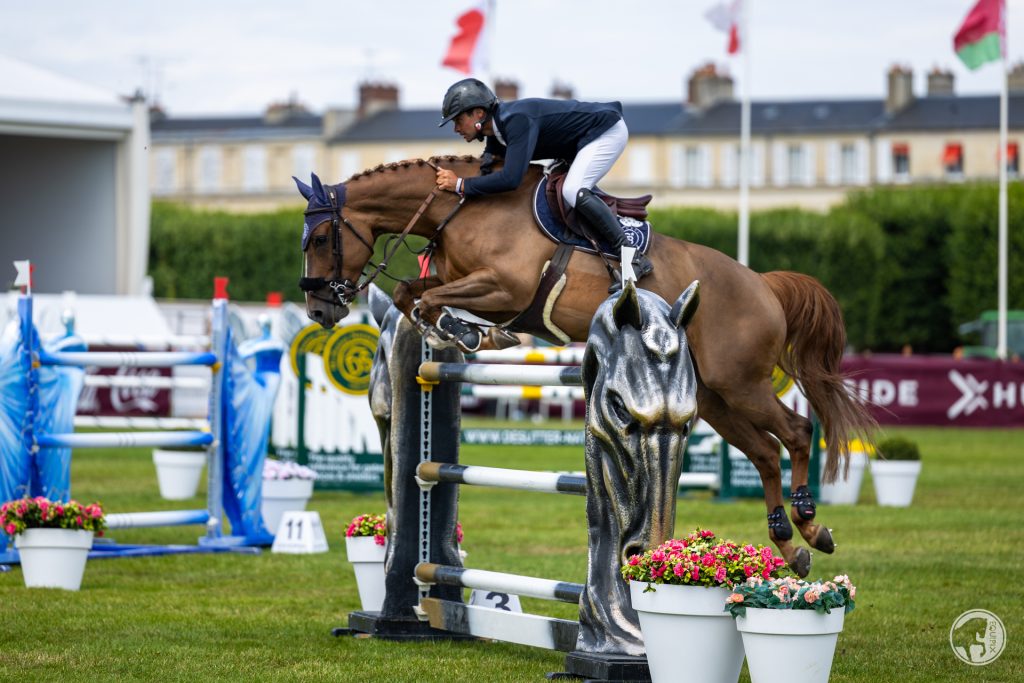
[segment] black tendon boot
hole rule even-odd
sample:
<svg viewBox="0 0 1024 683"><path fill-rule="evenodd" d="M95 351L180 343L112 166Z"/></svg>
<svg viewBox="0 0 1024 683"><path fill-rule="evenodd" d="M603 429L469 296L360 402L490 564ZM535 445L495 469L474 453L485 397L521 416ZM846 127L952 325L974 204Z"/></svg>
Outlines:
<svg viewBox="0 0 1024 683"><path fill-rule="evenodd" d="M608 206L596 196L588 188L582 188L577 194L575 208L588 222L604 240L611 244L617 254L625 241L625 237L621 225ZM638 251L633 256L633 268L638 281L649 274L655 269L648 257Z"/></svg>

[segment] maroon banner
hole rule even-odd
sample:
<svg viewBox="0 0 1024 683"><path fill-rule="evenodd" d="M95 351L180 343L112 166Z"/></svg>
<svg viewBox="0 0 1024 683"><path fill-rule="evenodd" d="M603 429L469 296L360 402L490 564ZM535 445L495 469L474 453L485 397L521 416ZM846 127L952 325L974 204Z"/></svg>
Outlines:
<svg viewBox="0 0 1024 683"><path fill-rule="evenodd" d="M846 381L856 388L859 395L870 402L873 414L880 424L908 426L921 425L988 427L1024 427L1024 364L983 359L960 360L941 356L906 356L881 354L866 356L846 356L841 369L850 377Z"/></svg>
<svg viewBox="0 0 1024 683"><path fill-rule="evenodd" d="M140 417L169 417L171 413L171 390L148 387L99 387L87 385L83 387L77 406L77 415ZM87 375L108 375L126 377L169 377L173 374L169 368L122 367L118 368L87 368ZM94 346L89 347L91 351L137 351L135 347L111 346Z"/></svg>

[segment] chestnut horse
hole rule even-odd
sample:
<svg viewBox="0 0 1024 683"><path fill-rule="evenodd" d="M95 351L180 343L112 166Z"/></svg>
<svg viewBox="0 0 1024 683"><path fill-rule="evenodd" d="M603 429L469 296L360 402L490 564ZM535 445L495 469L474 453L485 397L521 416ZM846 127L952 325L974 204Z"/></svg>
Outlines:
<svg viewBox="0 0 1024 683"><path fill-rule="evenodd" d="M756 465L764 488L770 537L793 569L803 577L810 569L810 552L792 542L793 531L785 512L780 469L780 441L790 453L792 466L791 518L807 544L829 554L835 549L830 530L815 521L815 503L807 487L812 424L779 401L770 378L776 364L798 382L821 423L828 450L824 480L833 482L842 463L848 467L848 442L855 437L870 440L874 425L864 406L847 390L839 367L847 336L838 303L815 278L794 272L756 273L717 250L653 233L649 255L656 270L637 285L674 302L688 284L699 279L702 302L687 330L698 378L698 414ZM397 285L394 299L400 309L430 335L452 340L452 335L436 328L443 307L459 308L496 323L508 322L531 304L543 269L557 247L536 228L531 203L543 170L533 166L517 191L461 202L457 195L435 190L435 169L443 165L462 177L478 174L479 159L471 157L443 157L381 165L337 185L322 185L314 175L312 187L296 181L308 203L303 239L307 315L328 329L348 314L348 305L377 273L364 277L377 237L405 232L433 240L436 275ZM605 263L596 256L576 250L568 262L566 284L550 313L551 320L574 341L585 341L597 307L608 297L609 275ZM503 346L503 335L490 331L490 345Z"/></svg>

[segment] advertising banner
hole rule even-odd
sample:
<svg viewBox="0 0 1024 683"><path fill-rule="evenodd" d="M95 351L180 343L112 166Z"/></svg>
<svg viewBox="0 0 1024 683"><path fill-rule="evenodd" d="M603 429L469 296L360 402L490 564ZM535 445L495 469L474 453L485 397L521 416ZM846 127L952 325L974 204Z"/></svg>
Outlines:
<svg viewBox="0 0 1024 683"><path fill-rule="evenodd" d="M843 359L843 372L852 376L847 380L862 398L870 402L873 415L883 425L926 426L1024 427L1024 364L984 359L959 359L936 356L871 355L867 356L849 356Z"/></svg>

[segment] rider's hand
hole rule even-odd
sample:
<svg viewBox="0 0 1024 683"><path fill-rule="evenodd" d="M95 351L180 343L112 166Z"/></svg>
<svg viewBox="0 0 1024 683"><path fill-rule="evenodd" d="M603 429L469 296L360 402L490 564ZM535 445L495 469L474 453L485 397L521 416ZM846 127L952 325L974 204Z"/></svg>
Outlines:
<svg viewBox="0 0 1024 683"><path fill-rule="evenodd" d="M458 178L453 171L446 169L438 169L436 176L436 184L439 189L447 191L455 192Z"/></svg>

